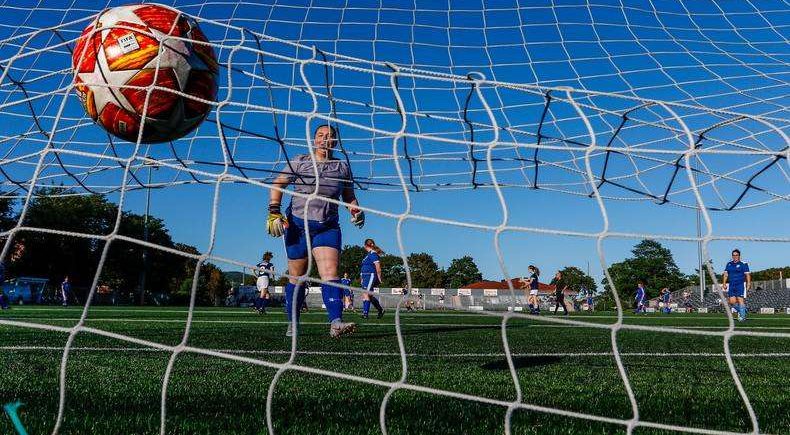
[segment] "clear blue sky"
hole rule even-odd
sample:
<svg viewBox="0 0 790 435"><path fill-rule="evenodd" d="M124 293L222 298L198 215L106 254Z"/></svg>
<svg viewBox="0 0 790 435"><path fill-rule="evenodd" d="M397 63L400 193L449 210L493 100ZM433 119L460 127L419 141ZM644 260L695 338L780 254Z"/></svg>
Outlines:
<svg viewBox="0 0 790 435"><path fill-rule="evenodd" d="M294 111L310 111L311 105L295 62L274 60L270 53L306 59L311 53L280 42L263 42L264 59L256 58L257 44L250 34L224 26L228 24L323 50L331 61L334 53L363 60L342 62L365 71L310 65L304 70L315 92L333 91L340 120L393 132L400 127L388 76L371 72L388 70L365 62L372 60L462 76L475 71L497 81L608 92L770 117L788 133L790 17L783 2L714 2L628 1L541 1L287 1L253 3L164 1L199 19L210 40L223 46L217 50L222 62L237 69L230 75L223 69L220 98L232 103L210 116L229 126L257 134L274 135L273 115L259 105ZM469 146L429 140L428 135L471 140L463 111L471 85L463 81L448 82L400 77L400 92L408 113L407 132L424 136L408 142L415 180L424 189L451 183L465 188L410 192L412 213L476 224L497 225L503 217L499 202L492 188L471 189ZM569 147L565 150L540 150L539 190L517 187L505 189L511 225L560 230L596 232L602 230L602 215L595 200L550 189L585 192L583 150L567 140L589 143L583 123L567 101L552 102L542 127L543 144ZM666 128L680 128L664 109L653 107L635 111L612 145L629 149L634 161L613 154L606 173L627 187L661 196L675 168L654 160L672 161L680 155L640 152L641 147L675 152L688 147L685 138ZM545 102L542 94L489 86L482 91L502 129L494 164L499 182L529 187L535 172L531 160L534 148L512 149L511 142L533 147ZM273 250L280 270L285 264L281 242L265 235L267 189L243 184L222 185L214 251L219 256L254 264L264 250ZM744 206L781 198L767 205L744 210L711 211L714 235L788 238L788 160L781 160L754 180L754 186L738 204ZM189 175L162 168L154 173L154 182L170 185L152 192L151 213L166 219L175 240L207 249L214 186L189 183ZM399 214L406 207L392 161L392 137L343 126L341 135L355 174L368 189L357 192L362 205ZM600 282L601 270L594 239L509 231L499 237L510 276L524 275L528 264L536 264L547 274L567 264L590 270ZM494 250L494 232L409 220L402 225L406 252L430 252L444 268L454 258L472 254L487 278L503 278ZM601 191L606 195L629 200L605 199L611 231L667 235L695 235L695 211L669 204L659 205L628 189L608 184ZM66 12L69 2L54 1L38 6L17 1L0 7L0 64L17 53L23 40L9 38L39 28L85 18L107 6L102 2L84 2ZM0 84L0 101L15 102L25 97L9 79L28 80L27 91L48 93L70 81L68 52L61 48L14 61L9 77ZM714 208L733 203L743 190L742 183L766 164L764 156L705 155L695 164L707 173L732 175L702 189L705 203ZM118 143L113 151L99 128L86 122L77 98L70 94L54 140L57 148L128 157L135 147ZM173 162L173 151L193 168L218 173L224 159L215 123L207 122L196 133L169 146L160 144L138 152ZM702 149L778 151L788 146L778 134L753 121L739 121L708 132ZM225 129L228 145L237 163L258 169L243 174L262 179L285 162L278 144ZM721 269L732 247L740 247L753 269L790 265L787 243L713 242L710 247L715 266ZM618 113L639 103L575 93L595 129L597 145L605 145L621 121ZM369 213L366 228L360 231L343 222L344 243L356 243L373 236L386 251L397 254L396 220ZM104 159L63 155L66 165L109 166L86 177L86 185L120 186L122 173ZM276 119L289 156L304 152L305 117L279 114ZM0 134L11 137L31 130L29 107L12 103L0 117ZM691 108L675 108L695 133L733 117ZM32 102L44 130L51 130L62 92ZM690 273L697 265L695 243L667 242L682 270ZM479 125L490 123L477 96L471 98L467 118L477 125L475 142L490 141L492 133ZM623 260L639 239L611 238L604 242L607 263ZM12 143L7 159L43 148L40 134ZM680 170L670 201L692 204L685 171ZM61 42L47 31L25 43L22 53ZM142 213L145 191L129 191L125 208ZM474 155L479 167L477 182L488 183L484 147L478 146ZM46 169L47 182L73 184L59 165ZM61 25L59 35L71 41L87 22ZM31 173L30 164L5 164L9 174L23 179ZM319 96L318 114L331 115L329 99ZM598 153L590 162L597 176L602 172L604 156ZM261 61L274 85L262 81ZM14 187L3 178L3 188Z"/></svg>

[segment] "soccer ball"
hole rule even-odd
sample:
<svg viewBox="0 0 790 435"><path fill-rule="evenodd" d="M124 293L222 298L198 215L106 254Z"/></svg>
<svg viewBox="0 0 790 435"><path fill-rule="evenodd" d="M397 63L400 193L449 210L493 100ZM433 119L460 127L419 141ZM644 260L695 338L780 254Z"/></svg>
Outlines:
<svg viewBox="0 0 790 435"><path fill-rule="evenodd" d="M153 4L115 7L104 11L83 32L77 42L72 58L76 92L89 116L111 134L130 142L154 143L175 140L194 130L208 115L211 105L199 100L212 101L216 100L218 64L212 46L195 42L208 43L207 39L194 20L169 7ZM175 92L181 92L189 96L185 97Z"/></svg>

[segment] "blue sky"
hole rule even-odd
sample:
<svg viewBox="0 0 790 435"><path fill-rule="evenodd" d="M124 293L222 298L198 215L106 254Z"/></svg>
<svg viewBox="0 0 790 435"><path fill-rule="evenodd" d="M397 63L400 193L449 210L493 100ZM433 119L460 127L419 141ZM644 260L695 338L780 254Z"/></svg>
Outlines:
<svg viewBox="0 0 790 435"><path fill-rule="evenodd" d="M174 164L176 156L193 169L219 174L225 162L215 121L220 118L231 155L246 171L230 170L235 175L264 181L285 164L283 150L290 156L305 152L305 117L297 114L313 107L295 59L309 59L311 45L325 52L331 65L309 64L304 71L317 99L316 113L342 120L343 148L362 187L357 196L366 207L401 214L406 206L394 165L392 135L400 126L387 67L373 61L461 76L476 72L493 81L578 89L573 95L590 121L599 147L609 142L627 152L610 156L606 176L621 183L602 186L611 230L640 234L694 236L695 211L674 204L694 204L684 169L679 172L667 204L646 198L645 192L661 197L674 171L673 162L688 145L678 123L665 109L656 106L637 109L618 132L622 112L640 105L640 101L588 94L584 90L681 103L673 108L696 134L735 117L731 112L763 117L788 134L790 16L781 2L734 2L608 1L353 1L203 2L164 2L200 19L223 64L233 66L233 72L222 70L220 99L226 102L196 133L174 143L139 148L136 152ZM55 92L70 81L69 55L58 39L74 40L87 22L74 23L108 6L103 2L52 2L0 6L0 63L11 69L0 87L2 137L25 137L8 141L6 159L37 152L47 143L42 134L30 133L32 115L16 82L23 81L30 95L40 95L31 104L44 130L52 131L60 102L66 102L52 142L57 149L88 152L93 156L60 155L72 172L89 171L83 182L117 201L123 173L101 156L132 157L135 146L116 142L112 149L101 129L87 121L74 93ZM588 192L582 148L590 143L583 121L562 93L556 91L544 118L545 89L518 89L488 83L481 91L500 129L500 143L493 155L498 182L515 186L504 189L511 226L596 233L604 227L596 201L578 194ZM468 80L441 80L403 75L397 84L407 115L408 144L399 143L397 159L405 169L404 148L411 157L413 179L420 192L408 183L412 214L494 226L502 221L502 210L486 170L485 143L492 139L491 121ZM755 269L788 265L788 164L785 158L761 173L738 206L764 205L741 210L711 212L714 236L771 237L780 242L712 242L709 250L719 269L736 245ZM702 150L753 151L754 155L706 153L693 163L700 172L703 198L708 207L721 208L733 203L745 189L743 183L769 163L770 153L788 147L780 135L756 121L738 120L706 132ZM214 254L253 264L264 250L274 250L278 267L284 267L282 243L265 235L267 189L246 184L222 185ZM167 221L175 240L208 249L214 186L193 183L187 174L163 167L155 173L151 211ZM594 239L508 230L499 236L508 274L522 276L530 263L549 273L568 264L587 269L600 281L601 269ZM500 279L504 276L494 251L494 232L406 219L402 238L408 252L431 252L445 268L453 258L472 254L487 278ZM388 252L397 253L396 220L369 212L368 223L361 232L344 222L344 243L356 243L373 236ZM639 238L609 238L603 243L607 263L622 260ZM692 272L697 263L695 243L668 241L682 270ZM62 166L53 163L43 172L43 183L75 185ZM2 165L13 179L26 179L32 172L33 158ZM130 181L125 209L142 212L145 192ZM538 189L532 189L535 169L532 159L540 128L541 144L556 147L539 151ZM602 175L605 153L596 151L589 162L596 177ZM251 35L228 25L284 40L257 43ZM30 39L17 36L53 24L59 33L43 32ZM287 146L252 135L275 136L275 124ZM471 167L476 161L475 181L484 185L473 190ZM470 122L474 127L474 149L470 154ZM292 112L272 116L270 100L275 108ZM3 190L15 188L9 180L2 179ZM374 127L385 132L373 134L360 127ZM334 94L334 116L326 94ZM468 142L447 144L436 137ZM137 161L134 171L145 177ZM33 52L48 47L46 55Z"/></svg>

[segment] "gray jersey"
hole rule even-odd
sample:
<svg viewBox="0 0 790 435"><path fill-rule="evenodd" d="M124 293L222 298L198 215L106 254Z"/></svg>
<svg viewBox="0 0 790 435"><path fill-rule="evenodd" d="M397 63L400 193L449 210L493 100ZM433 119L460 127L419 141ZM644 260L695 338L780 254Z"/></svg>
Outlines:
<svg viewBox="0 0 790 435"><path fill-rule="evenodd" d="M314 164L309 154L297 156L283 166L282 173L287 177L295 192L306 194L311 194L316 190L315 179L316 166L319 175L318 198L314 198L308 203L306 198L294 195L291 199L291 212L295 218L304 219L306 210L308 220L324 222L338 215L338 204L321 200L321 197L339 200L344 189L352 185L352 174L347 161L334 159Z"/></svg>

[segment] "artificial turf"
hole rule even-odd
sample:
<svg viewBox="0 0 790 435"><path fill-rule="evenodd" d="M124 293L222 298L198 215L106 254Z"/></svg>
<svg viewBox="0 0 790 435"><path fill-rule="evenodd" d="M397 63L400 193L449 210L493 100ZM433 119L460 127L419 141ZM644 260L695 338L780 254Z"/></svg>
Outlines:
<svg viewBox="0 0 790 435"><path fill-rule="evenodd" d="M507 419L512 433L622 433L635 414L613 353L612 330L606 327L617 322L613 312L570 316L591 326L548 323L541 319L513 317L503 324L512 358L505 357L502 317L481 314L445 312L401 313L400 320L406 366L401 358L394 314L389 311L382 320L363 320L351 313L346 319L361 323L356 334L337 340L329 339L324 312L304 313L295 355L291 355L291 340L284 337L285 316L276 310L259 316L246 310L196 308L184 351L175 357L166 390L166 433L267 433L267 395L278 370L292 358L290 366L280 372L272 392L271 421L276 433L381 433L380 410L385 399L384 420L388 433L469 434L504 433ZM666 429L650 427L650 423L735 432L753 432L752 424L724 356L723 336L621 329L614 334L639 412L636 433L668 433ZM66 363L66 400L60 434L159 433L163 380L173 352L83 330L75 336ZM29 434L52 433L58 412L60 367L69 333L0 324L0 401L24 403L18 414ZM734 336L729 340L734 365L758 419L760 432L790 434L790 336ZM188 311L182 307L154 308L93 307L83 326L174 347L182 342ZM676 314L625 315L624 324L687 328L692 331L724 331L729 324L723 314ZM0 319L70 328L77 324L82 308L20 307L0 313ZM747 322L735 325L738 331L790 334L790 315L752 315ZM199 348L239 356L243 361L195 352ZM14 433L10 418L0 418L0 433ZM508 403L526 404L512 409L508 420ZM355 379L338 378L331 373L349 374ZM547 410L566 410L570 415L552 413ZM584 415L600 417L608 421L591 420Z"/></svg>

